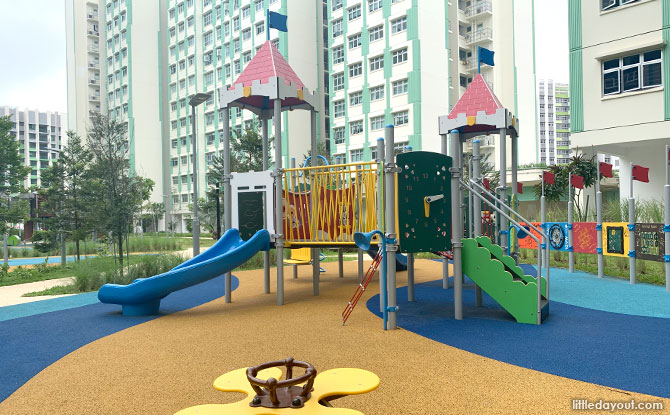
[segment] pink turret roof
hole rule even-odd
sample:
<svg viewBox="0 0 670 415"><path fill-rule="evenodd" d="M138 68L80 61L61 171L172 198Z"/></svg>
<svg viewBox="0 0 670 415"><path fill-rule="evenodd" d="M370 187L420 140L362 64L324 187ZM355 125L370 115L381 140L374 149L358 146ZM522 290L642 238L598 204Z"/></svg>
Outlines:
<svg viewBox="0 0 670 415"><path fill-rule="evenodd" d="M495 114L497 110L504 107L492 91L487 83L484 79L481 74L477 74L464 93L448 115L448 119L456 119L460 113L464 113L468 116L476 116L477 112L482 111L489 115Z"/></svg>
<svg viewBox="0 0 670 415"><path fill-rule="evenodd" d="M257 52L234 83L233 82L232 88L239 84L246 86L251 86L254 80L258 80L262 83L267 83L269 78L278 77L283 78L288 86L292 82L298 89L302 89L304 85L297 75L278 50L270 41L266 41Z"/></svg>

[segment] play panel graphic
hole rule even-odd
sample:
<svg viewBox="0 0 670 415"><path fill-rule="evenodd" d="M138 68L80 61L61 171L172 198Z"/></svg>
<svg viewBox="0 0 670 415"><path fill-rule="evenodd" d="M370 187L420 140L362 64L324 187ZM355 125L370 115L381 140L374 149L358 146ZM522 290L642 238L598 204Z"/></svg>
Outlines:
<svg viewBox="0 0 670 415"><path fill-rule="evenodd" d="M449 170L452 165L452 158L442 154L419 151L397 154L397 163L401 170L398 176L398 233L401 250L405 252L424 252L445 251L451 249L451 207L450 203L451 191L451 177Z"/></svg>

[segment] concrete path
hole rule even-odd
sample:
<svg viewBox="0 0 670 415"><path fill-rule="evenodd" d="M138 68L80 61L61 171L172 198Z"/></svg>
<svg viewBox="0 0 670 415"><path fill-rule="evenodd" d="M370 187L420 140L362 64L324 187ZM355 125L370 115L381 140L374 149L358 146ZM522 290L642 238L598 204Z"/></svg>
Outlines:
<svg viewBox="0 0 670 415"><path fill-rule="evenodd" d="M74 281L74 277L68 277L66 278L54 279L15 285L0 287L0 307L12 305L21 304L48 299L70 296L73 294L48 296L26 297L22 297L22 295L27 293L44 290L55 286L68 285Z"/></svg>

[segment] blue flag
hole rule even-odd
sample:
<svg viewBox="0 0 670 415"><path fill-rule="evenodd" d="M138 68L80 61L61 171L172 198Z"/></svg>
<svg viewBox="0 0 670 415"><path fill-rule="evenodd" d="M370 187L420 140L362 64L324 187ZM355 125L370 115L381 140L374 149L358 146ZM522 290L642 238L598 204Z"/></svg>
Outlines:
<svg viewBox="0 0 670 415"><path fill-rule="evenodd" d="M483 63L487 64L491 66L494 66L494 53L496 52L487 49L480 46L479 45L477 50L478 54L478 73L481 63Z"/></svg>
<svg viewBox="0 0 670 415"><path fill-rule="evenodd" d="M274 28L283 32L287 32L287 16L273 11L268 11L268 28Z"/></svg>

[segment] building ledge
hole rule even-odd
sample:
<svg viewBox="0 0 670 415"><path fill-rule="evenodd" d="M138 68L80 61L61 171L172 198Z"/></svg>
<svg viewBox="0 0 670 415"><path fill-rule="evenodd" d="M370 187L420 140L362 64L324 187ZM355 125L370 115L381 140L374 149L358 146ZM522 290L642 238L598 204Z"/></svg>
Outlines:
<svg viewBox="0 0 670 415"><path fill-rule="evenodd" d="M601 97L601 101L605 101L614 99L627 97L644 94L658 92L664 90L664 86L659 86L657 87L649 88L645 89L632 91L623 93L603 96Z"/></svg>

